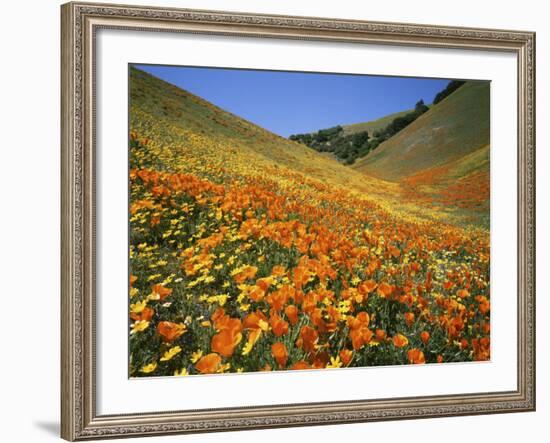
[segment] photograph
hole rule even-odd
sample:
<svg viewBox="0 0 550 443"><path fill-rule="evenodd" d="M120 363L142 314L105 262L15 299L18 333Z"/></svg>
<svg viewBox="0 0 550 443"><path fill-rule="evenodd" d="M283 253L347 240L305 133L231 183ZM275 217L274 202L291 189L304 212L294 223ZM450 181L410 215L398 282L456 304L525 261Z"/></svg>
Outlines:
<svg viewBox="0 0 550 443"><path fill-rule="evenodd" d="M491 82L487 80L265 70L129 63L128 68L128 341L128 377L164 377L275 371L307 370L426 364L482 364L491 360L490 233Z"/></svg>

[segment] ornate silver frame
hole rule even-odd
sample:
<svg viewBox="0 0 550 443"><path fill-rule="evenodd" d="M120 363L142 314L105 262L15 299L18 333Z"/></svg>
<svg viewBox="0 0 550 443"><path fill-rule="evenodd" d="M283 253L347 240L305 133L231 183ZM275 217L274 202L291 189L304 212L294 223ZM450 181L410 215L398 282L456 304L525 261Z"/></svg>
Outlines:
<svg viewBox="0 0 550 443"><path fill-rule="evenodd" d="M344 423L400 419L528 411L535 411L535 34L531 32L465 28L282 16L83 3L68 3L61 7L62 27L62 174L61 181L62 217L61 387L61 436L70 441L112 437L137 436ZM425 397L220 409L98 416L95 409L94 270L95 253L94 204L95 200L94 143L94 38L96 30L101 28L245 36L418 46L438 48L466 48L515 53L518 60L518 373L517 389L513 391Z"/></svg>

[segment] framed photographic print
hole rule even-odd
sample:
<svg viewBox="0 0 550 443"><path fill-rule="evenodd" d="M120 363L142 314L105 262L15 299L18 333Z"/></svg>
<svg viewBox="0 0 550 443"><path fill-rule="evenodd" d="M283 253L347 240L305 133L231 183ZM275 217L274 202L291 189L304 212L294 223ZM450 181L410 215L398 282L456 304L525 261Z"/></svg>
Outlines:
<svg viewBox="0 0 550 443"><path fill-rule="evenodd" d="M69 440L341 423L535 410L534 140L535 35L526 32L81 3L62 5L62 437Z"/></svg>

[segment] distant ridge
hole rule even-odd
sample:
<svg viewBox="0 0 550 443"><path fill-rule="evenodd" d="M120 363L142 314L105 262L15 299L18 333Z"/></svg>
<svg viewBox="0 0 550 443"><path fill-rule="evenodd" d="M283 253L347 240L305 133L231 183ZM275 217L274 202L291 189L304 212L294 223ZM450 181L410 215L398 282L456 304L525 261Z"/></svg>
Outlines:
<svg viewBox="0 0 550 443"><path fill-rule="evenodd" d="M427 169L461 158L490 143L490 86L488 82L469 81L432 108L414 122L354 164L351 168L370 175L394 181L398 181Z"/></svg>

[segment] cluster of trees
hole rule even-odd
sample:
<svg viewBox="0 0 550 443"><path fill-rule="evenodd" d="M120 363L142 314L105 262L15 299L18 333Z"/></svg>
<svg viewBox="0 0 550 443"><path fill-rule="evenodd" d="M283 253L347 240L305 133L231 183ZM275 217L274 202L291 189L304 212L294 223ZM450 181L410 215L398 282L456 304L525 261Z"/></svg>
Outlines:
<svg viewBox="0 0 550 443"><path fill-rule="evenodd" d="M355 133L355 134L344 135L342 126L336 126L331 128L321 130L315 133L290 135L290 140L296 141L304 144L320 152L330 152L340 160L347 164L353 163L358 156L366 155L369 151L369 135L367 131Z"/></svg>
<svg viewBox="0 0 550 443"><path fill-rule="evenodd" d="M370 134L366 131L357 132L352 134L344 134L344 129L340 126L320 130L314 133L291 135L288 139L302 143L320 152L329 152L336 156L338 159L346 164L353 164L357 159L365 156L372 150L377 148L379 144L386 140L410 124L429 109L421 99L416 105L414 110L393 120L385 127Z"/></svg>
<svg viewBox="0 0 550 443"><path fill-rule="evenodd" d="M453 80L449 82L449 83L444 90L440 91L435 97L433 103L434 105L440 102L449 95L456 90L465 83L465 81Z"/></svg>

